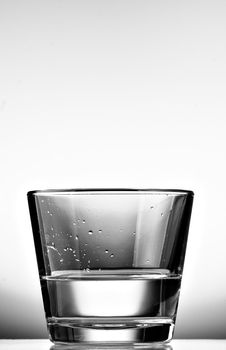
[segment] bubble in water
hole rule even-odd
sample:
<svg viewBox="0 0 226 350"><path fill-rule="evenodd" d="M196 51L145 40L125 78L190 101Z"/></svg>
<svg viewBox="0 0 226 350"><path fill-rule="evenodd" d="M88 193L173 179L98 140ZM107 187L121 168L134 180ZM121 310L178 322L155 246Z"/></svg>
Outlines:
<svg viewBox="0 0 226 350"><path fill-rule="evenodd" d="M92 235L93 233L93 231L91 230L87 232L89 233L87 234Z"/></svg>
<svg viewBox="0 0 226 350"><path fill-rule="evenodd" d="M114 254L111 254L110 257L113 258L114 256Z"/></svg>
<svg viewBox="0 0 226 350"><path fill-rule="evenodd" d="M134 237L136 234L136 232L133 232Z"/></svg>
<svg viewBox="0 0 226 350"><path fill-rule="evenodd" d="M52 225L51 227L51 231L55 230L54 229Z"/></svg>
<svg viewBox="0 0 226 350"><path fill-rule="evenodd" d="M77 241L79 238L77 234L75 238Z"/></svg>
<svg viewBox="0 0 226 350"><path fill-rule="evenodd" d="M85 243L85 246L89 245L87 244L89 243Z"/></svg>
<svg viewBox="0 0 226 350"><path fill-rule="evenodd" d="M148 259L145 261L148 263L151 261Z"/></svg>
<svg viewBox="0 0 226 350"><path fill-rule="evenodd" d="M161 217L162 216L165 214L161 213Z"/></svg>
<svg viewBox="0 0 226 350"><path fill-rule="evenodd" d="M51 243L52 247L55 247L55 243L53 242Z"/></svg>
<svg viewBox="0 0 226 350"><path fill-rule="evenodd" d="M80 221L80 219L77 219L78 224Z"/></svg>
<svg viewBox="0 0 226 350"><path fill-rule="evenodd" d="M106 248L105 253L107 254L109 252Z"/></svg>
<svg viewBox="0 0 226 350"><path fill-rule="evenodd" d="M41 202L44 203L44 200L42 198Z"/></svg>
<svg viewBox="0 0 226 350"><path fill-rule="evenodd" d="M90 269L88 268L84 269L87 271L85 272L90 272Z"/></svg>
<svg viewBox="0 0 226 350"><path fill-rule="evenodd" d="M76 224L76 222L73 222L74 227Z"/></svg>
<svg viewBox="0 0 226 350"><path fill-rule="evenodd" d="M51 214L50 212L50 216L53 216L52 212Z"/></svg>
<svg viewBox="0 0 226 350"><path fill-rule="evenodd" d="M66 251L68 250L68 247L67 247L62 250Z"/></svg>
<svg viewBox="0 0 226 350"><path fill-rule="evenodd" d="M73 251L73 250L70 246L69 251Z"/></svg>
<svg viewBox="0 0 226 350"><path fill-rule="evenodd" d="M85 222L84 218L82 222L85 223Z"/></svg>
<svg viewBox="0 0 226 350"><path fill-rule="evenodd" d="M78 262L81 260L78 259L74 259Z"/></svg>
<svg viewBox="0 0 226 350"><path fill-rule="evenodd" d="M101 229L97 232L102 233L102 230Z"/></svg>
<svg viewBox="0 0 226 350"><path fill-rule="evenodd" d="M150 206L150 209L154 209L154 206Z"/></svg>
<svg viewBox="0 0 226 350"><path fill-rule="evenodd" d="M64 260L62 257L60 260L60 262L61 264Z"/></svg>

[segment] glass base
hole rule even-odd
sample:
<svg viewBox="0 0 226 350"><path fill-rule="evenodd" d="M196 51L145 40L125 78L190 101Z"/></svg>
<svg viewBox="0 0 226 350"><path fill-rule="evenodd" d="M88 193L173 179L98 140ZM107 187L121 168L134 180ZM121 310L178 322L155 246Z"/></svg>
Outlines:
<svg viewBox="0 0 226 350"><path fill-rule="evenodd" d="M48 325L50 336L50 340L55 344L102 344L122 344L145 345L156 343L164 343L168 342L172 339L174 328L174 323L172 319L168 318L151 318L139 320L131 318L110 319L102 318L81 318L77 319L73 318L48 318Z"/></svg>

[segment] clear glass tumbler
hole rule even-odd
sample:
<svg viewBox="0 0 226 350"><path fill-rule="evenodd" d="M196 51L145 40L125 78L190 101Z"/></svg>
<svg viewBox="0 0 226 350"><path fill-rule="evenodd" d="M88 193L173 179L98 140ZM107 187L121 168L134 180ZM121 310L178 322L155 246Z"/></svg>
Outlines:
<svg viewBox="0 0 226 350"><path fill-rule="evenodd" d="M169 342L172 338L175 324L187 239L194 192L181 190L125 189L71 189L69 190L28 191L28 199L44 305L50 338L55 344L113 344L144 344Z"/></svg>

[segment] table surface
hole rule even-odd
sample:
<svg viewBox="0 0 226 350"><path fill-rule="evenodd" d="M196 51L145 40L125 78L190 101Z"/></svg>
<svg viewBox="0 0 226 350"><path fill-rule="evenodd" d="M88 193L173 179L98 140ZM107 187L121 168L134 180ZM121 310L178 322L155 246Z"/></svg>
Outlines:
<svg viewBox="0 0 226 350"><path fill-rule="evenodd" d="M226 340L204 339L190 339L188 340L185 339L181 340L174 340L169 344L164 346L152 347L152 350L156 349L161 350L197 350L226 350ZM0 340L0 350L43 350L66 349L70 350L73 347L64 347L54 346L49 340L39 339L25 340L21 339L16 340ZM109 349L114 350L112 349L124 350L122 349L131 350L134 348L131 346L124 347L120 346L111 347ZM84 349L84 350L89 348L87 345L82 347L78 345L74 349ZM101 349L101 348L97 346L93 347L89 347L94 350ZM107 345L102 348L105 350L109 347ZM139 350L142 350L142 347L139 347ZM143 349L147 349L147 347Z"/></svg>

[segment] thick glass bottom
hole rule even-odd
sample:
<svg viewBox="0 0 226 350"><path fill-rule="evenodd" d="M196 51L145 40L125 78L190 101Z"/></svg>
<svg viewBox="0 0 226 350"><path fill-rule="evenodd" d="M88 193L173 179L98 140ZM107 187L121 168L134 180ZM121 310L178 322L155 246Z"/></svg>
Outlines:
<svg viewBox="0 0 226 350"><path fill-rule="evenodd" d="M56 344L101 344L124 344L143 345L153 343L164 343L168 342L172 339L174 328L174 321L170 318L143 318L141 319L135 318L82 318L48 318L48 325L50 336L50 340Z"/></svg>

